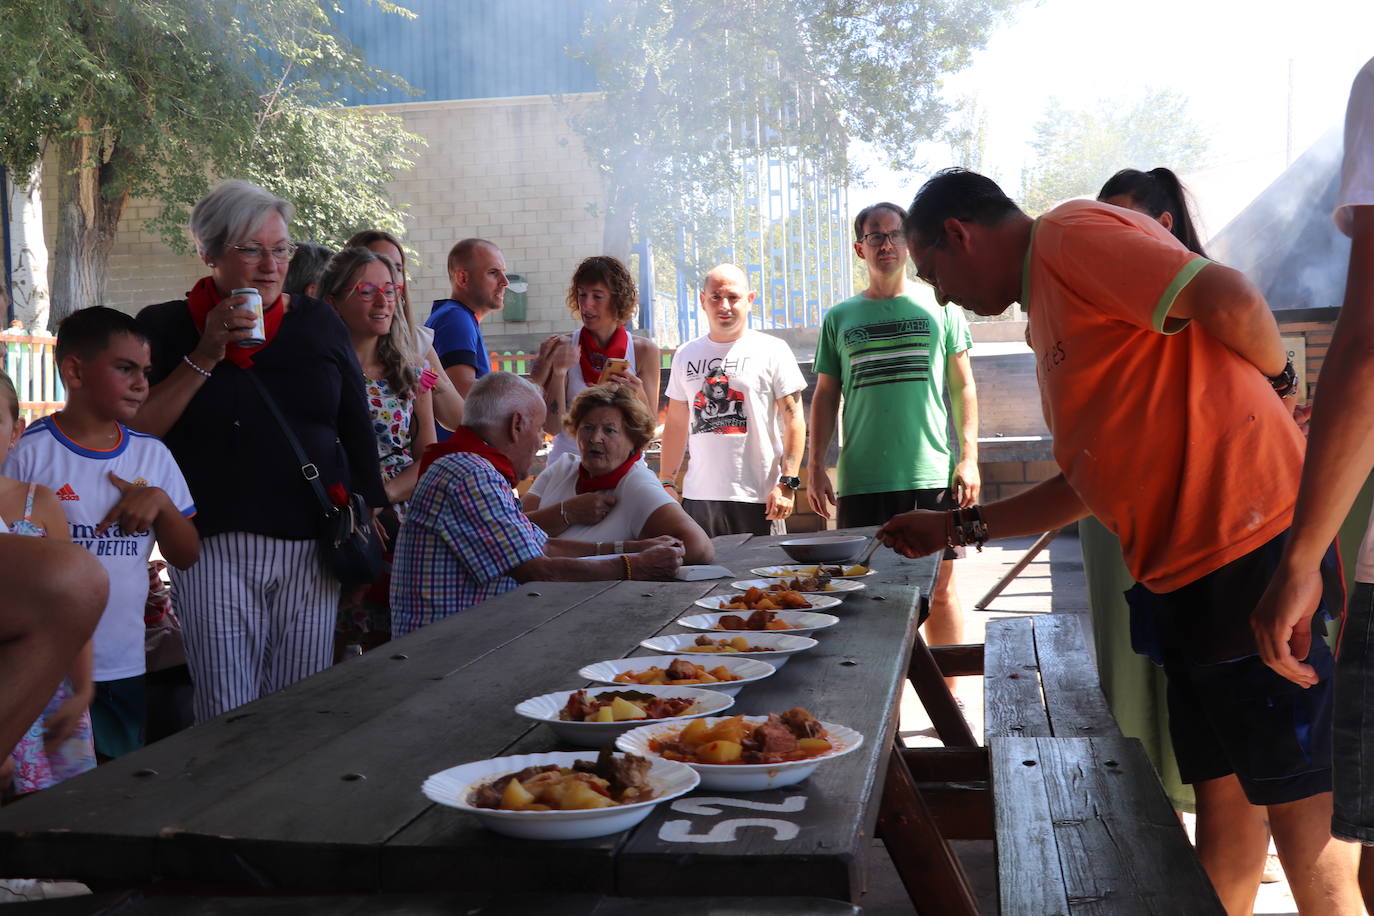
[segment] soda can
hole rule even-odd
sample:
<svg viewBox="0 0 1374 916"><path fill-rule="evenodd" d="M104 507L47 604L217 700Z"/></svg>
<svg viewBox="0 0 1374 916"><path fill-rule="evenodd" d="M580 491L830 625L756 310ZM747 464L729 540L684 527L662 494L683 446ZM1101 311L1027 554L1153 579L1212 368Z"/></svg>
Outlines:
<svg viewBox="0 0 1374 916"><path fill-rule="evenodd" d="M266 344L263 306L261 297L257 288L243 288L230 291L232 296L242 295L247 296L247 301L235 307L252 310L255 318L255 323L250 330L250 336L236 341L239 346L246 347L256 347Z"/></svg>

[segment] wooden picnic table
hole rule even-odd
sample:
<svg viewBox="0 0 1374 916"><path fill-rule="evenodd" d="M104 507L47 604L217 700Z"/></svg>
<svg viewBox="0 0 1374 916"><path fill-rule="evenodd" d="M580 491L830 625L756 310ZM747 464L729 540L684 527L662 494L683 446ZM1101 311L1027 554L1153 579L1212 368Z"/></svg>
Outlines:
<svg viewBox="0 0 1374 916"><path fill-rule="evenodd" d="M908 560L881 549L866 588L834 610L842 622L818 635L820 646L792 658L777 675L740 692L732 713L760 714L804 705L821 719L852 726L866 737L860 750L827 764L798 786L741 794L700 790L659 808L639 827L614 837L568 842L521 841L488 832L467 814L426 801L418 789L426 775L457 764L502 755L560 749L548 727L517 716L512 707L524 698L585 685L576 670L598 660L648 653L636 644L659 632L683 632L672 623L708 592L728 590L728 580L697 582L530 583L0 811L0 861L6 874L181 888L192 892L403 893L574 893L624 897L800 896L856 901L860 894L921 605L936 573L936 559ZM788 562L773 538L717 538L718 562L745 579L750 568Z"/></svg>

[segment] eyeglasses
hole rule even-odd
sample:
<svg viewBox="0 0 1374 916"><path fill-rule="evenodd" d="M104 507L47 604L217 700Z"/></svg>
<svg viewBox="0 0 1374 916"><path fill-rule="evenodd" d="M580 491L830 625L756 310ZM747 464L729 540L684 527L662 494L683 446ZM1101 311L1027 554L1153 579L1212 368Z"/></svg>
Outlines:
<svg viewBox="0 0 1374 916"><path fill-rule="evenodd" d="M937 276L930 272L929 256L931 252L941 247L944 239L943 228L941 235L919 252L911 254L916 270L917 277L932 287L938 303L942 306L947 305L949 301L944 295L940 288Z"/></svg>
<svg viewBox="0 0 1374 916"><path fill-rule="evenodd" d="M287 244L269 248L257 245L230 245L244 260L261 262L268 254L279 263L286 263L291 260L298 247L295 243L287 243Z"/></svg>
<svg viewBox="0 0 1374 916"><path fill-rule="evenodd" d="M357 293L362 299L369 302L375 299L379 293L388 301L395 299L400 288L398 284L388 283L378 286L369 282L362 282L355 285L352 291Z"/></svg>
<svg viewBox="0 0 1374 916"><path fill-rule="evenodd" d="M889 243L896 247L901 247L904 243L904 235L902 231L895 231L887 233L873 232L864 235L860 238L864 245L871 248L881 248L885 243Z"/></svg>

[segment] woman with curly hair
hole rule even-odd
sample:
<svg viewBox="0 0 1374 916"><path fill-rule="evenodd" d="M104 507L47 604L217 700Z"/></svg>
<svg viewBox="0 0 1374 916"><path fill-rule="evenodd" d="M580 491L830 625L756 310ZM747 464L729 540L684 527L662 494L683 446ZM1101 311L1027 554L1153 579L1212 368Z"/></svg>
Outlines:
<svg viewBox="0 0 1374 916"><path fill-rule="evenodd" d="M571 313L583 322L572 334L553 336L542 342L532 380L544 389L547 408L545 431L556 436L548 460L550 464L562 454L578 454L577 440L561 428L569 406L582 390L606 381L627 387L641 400L651 416L657 416L660 378L660 354L658 346L648 338L629 335L626 326L636 312L639 297L632 277L623 263L611 256L595 256L584 259L574 272L565 300Z"/></svg>

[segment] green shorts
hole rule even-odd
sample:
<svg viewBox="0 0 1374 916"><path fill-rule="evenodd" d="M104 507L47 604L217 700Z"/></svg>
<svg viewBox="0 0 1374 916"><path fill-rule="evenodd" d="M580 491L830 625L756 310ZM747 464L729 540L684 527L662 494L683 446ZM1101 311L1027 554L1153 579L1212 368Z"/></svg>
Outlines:
<svg viewBox="0 0 1374 916"><path fill-rule="evenodd" d="M144 746L146 714L145 675L94 683L94 697L90 709L95 748L99 759L110 759L122 756Z"/></svg>

